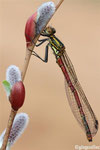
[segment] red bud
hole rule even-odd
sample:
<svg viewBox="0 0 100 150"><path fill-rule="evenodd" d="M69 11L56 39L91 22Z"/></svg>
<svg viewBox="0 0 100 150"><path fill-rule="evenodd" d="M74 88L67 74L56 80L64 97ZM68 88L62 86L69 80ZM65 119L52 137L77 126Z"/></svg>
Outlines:
<svg viewBox="0 0 100 150"><path fill-rule="evenodd" d="M12 108L16 111L23 105L25 96L25 88L22 81L18 81L20 82L16 82L13 86L11 91L10 98L9 98Z"/></svg>
<svg viewBox="0 0 100 150"><path fill-rule="evenodd" d="M36 23L37 12L36 12L27 20L25 30L25 34L27 45L28 47L29 43L31 43L32 39L34 39L36 30L36 25L35 21Z"/></svg>

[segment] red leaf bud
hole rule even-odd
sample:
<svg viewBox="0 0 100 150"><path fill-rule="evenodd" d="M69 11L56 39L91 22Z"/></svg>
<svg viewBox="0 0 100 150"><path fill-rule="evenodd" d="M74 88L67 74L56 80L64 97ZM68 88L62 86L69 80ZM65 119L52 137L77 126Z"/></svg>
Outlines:
<svg viewBox="0 0 100 150"><path fill-rule="evenodd" d="M25 94L25 88L22 81L18 81L20 82L17 82L13 85L9 99L12 107L16 112L21 106L22 108L23 102L24 104Z"/></svg>

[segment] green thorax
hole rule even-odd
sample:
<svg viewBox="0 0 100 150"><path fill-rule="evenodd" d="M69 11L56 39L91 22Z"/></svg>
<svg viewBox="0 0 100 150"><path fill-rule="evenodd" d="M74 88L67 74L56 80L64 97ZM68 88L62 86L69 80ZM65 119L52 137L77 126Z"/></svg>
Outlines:
<svg viewBox="0 0 100 150"><path fill-rule="evenodd" d="M57 57L61 56L64 52L65 48L64 44L54 35L51 35L49 39L49 44L53 51L55 56Z"/></svg>

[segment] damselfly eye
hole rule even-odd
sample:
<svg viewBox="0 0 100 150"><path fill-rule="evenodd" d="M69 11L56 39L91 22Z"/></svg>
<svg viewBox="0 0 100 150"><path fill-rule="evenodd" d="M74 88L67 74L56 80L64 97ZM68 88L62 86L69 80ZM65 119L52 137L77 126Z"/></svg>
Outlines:
<svg viewBox="0 0 100 150"><path fill-rule="evenodd" d="M48 35L52 35L57 31L55 29L50 26L48 26L45 30L45 31Z"/></svg>
<svg viewBox="0 0 100 150"><path fill-rule="evenodd" d="M46 28L46 32L49 34L53 33L52 32L52 28L50 26Z"/></svg>

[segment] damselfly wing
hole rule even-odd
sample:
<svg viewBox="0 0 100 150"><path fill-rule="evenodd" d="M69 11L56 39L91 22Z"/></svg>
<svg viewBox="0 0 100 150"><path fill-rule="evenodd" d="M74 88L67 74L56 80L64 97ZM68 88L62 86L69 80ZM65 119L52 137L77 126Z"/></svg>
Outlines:
<svg viewBox="0 0 100 150"><path fill-rule="evenodd" d="M72 83L78 94L82 107L84 113L86 118L86 120L88 124L92 136L95 136L96 132L97 134L98 126L98 122L94 113L90 105L80 84L76 75L73 64L72 64L70 59L67 54L66 51L65 51L61 57L62 60L70 77ZM72 111L76 119L84 130L85 130L84 126L79 110L78 105L77 105L75 97L72 92L65 78L65 89L68 101Z"/></svg>
<svg viewBox="0 0 100 150"><path fill-rule="evenodd" d="M45 54L45 59L42 59L34 50L32 54L39 58L40 59L44 62L47 62L48 60L48 48L51 47L51 49L52 49L56 59L56 61L60 67L64 75L65 79L65 86L67 98L69 102L71 109L76 119L81 126L84 130L88 139L88 141L92 141L92 137L97 133L98 127L98 122L94 113L81 86L79 82L72 63L65 50L65 46L64 45L55 35L56 30L50 26L46 28L41 35L48 37L45 39L39 40L40 43L35 46L39 46L45 42L48 41L48 43L46 47Z"/></svg>

